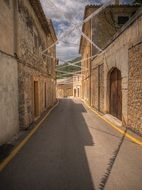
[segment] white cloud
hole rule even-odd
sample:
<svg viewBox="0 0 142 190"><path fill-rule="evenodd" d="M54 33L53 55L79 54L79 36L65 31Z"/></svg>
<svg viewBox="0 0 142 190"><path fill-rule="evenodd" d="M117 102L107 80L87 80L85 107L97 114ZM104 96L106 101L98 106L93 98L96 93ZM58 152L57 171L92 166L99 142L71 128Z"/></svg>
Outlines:
<svg viewBox="0 0 142 190"><path fill-rule="evenodd" d="M65 35L66 31L70 31L73 26L81 21L83 17L84 13L85 5L95 2L97 2L97 0L41 0L42 5L44 9L46 16L50 17L52 19L58 38L61 36L63 37L61 41L60 39L59 42L57 46L57 57L62 60L66 60L74 58L78 56L80 37L80 32L77 30L76 29L74 30L69 34L64 37L64 33Z"/></svg>

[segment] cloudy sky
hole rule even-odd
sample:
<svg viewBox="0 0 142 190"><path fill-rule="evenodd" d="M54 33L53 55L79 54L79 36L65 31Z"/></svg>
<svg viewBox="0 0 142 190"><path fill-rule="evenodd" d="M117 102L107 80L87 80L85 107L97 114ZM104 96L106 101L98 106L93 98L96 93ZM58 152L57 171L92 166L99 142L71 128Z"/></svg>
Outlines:
<svg viewBox="0 0 142 190"><path fill-rule="evenodd" d="M57 46L57 57L61 60L66 60L73 59L79 56L78 51L79 51L80 33L77 29L71 32L70 31L72 27L76 24L80 22L83 18L85 5L90 4L99 4L101 0L41 0L42 5L44 9L46 16L50 17L52 19L56 32L57 35L60 40Z"/></svg>
<svg viewBox="0 0 142 190"><path fill-rule="evenodd" d="M79 56L78 51L79 51L80 33L77 29L69 33L69 32L73 26L81 21L82 21L84 13L85 6L88 4L99 4L103 2L105 2L108 0L40 0L44 9L46 16L51 18L53 22L56 32L58 39L60 39L58 44L57 45L57 57L61 60L65 61L68 60L73 59Z"/></svg>

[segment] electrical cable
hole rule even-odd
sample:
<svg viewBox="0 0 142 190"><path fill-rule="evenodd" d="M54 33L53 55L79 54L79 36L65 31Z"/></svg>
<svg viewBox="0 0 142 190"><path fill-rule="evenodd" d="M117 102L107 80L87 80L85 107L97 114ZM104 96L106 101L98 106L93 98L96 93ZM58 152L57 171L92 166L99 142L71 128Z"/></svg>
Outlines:
<svg viewBox="0 0 142 190"><path fill-rule="evenodd" d="M63 36L60 37L62 38L58 38L56 42L55 42L50 46L41 52L45 53L49 49L55 45L58 44L56 43L60 41L58 40L60 40L66 36L67 36L73 32L76 28L77 27L83 26L81 25L87 22L93 17L97 15L108 6L115 0L111 0L105 3L99 8L96 10L86 18L82 21L79 23L78 23L75 25L70 29L68 29L70 30L65 32Z"/></svg>

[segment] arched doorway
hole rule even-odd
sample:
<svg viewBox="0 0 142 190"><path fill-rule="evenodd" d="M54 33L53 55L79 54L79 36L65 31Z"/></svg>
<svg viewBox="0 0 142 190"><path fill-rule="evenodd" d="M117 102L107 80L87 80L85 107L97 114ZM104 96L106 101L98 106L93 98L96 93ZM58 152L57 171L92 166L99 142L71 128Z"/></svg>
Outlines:
<svg viewBox="0 0 142 190"><path fill-rule="evenodd" d="M122 94L121 79L121 74L120 70L119 70L116 68L114 68L110 74L110 99L109 103L110 107L110 114L116 117L121 120L122 120Z"/></svg>

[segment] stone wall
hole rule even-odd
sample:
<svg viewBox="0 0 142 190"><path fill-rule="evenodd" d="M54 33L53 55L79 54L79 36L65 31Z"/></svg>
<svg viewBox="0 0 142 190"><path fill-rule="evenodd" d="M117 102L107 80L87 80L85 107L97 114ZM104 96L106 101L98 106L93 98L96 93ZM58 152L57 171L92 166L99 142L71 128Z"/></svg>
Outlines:
<svg viewBox="0 0 142 190"><path fill-rule="evenodd" d="M66 97L73 96L73 84L72 83L70 84L58 84L57 87L57 96L58 98L62 98Z"/></svg>
<svg viewBox="0 0 142 190"><path fill-rule="evenodd" d="M82 76L79 74L77 74L73 76L73 96L76 97L81 97L82 91ZM75 93L76 90L76 95Z"/></svg>
<svg viewBox="0 0 142 190"><path fill-rule="evenodd" d="M36 53L37 50L40 50L46 46L47 46L47 38L45 33L42 28L40 23L31 5L28 0L22 1L20 0L18 5L17 18L17 51L18 57L20 57L25 55L28 53Z"/></svg>
<svg viewBox="0 0 142 190"><path fill-rule="evenodd" d="M108 7L100 13L94 17L92 19L92 39L95 44L96 44L101 48L105 47L107 43L110 39L123 25L124 24L119 24L118 19L119 16L127 16L128 18L132 16L133 14L139 7L138 5L134 6L124 5L116 5ZM96 54L98 52L94 46L92 46L92 55Z"/></svg>
<svg viewBox="0 0 142 190"><path fill-rule="evenodd" d="M98 67L94 67L96 68L93 68L91 76L91 99L92 101L91 102L93 103L91 103L94 108L97 109L98 109Z"/></svg>
<svg viewBox="0 0 142 190"><path fill-rule="evenodd" d="M54 93L53 89L56 87L51 83L51 79L45 74L41 73L41 72L19 62L19 88L20 86L19 93L19 106L20 122L20 126L23 127L27 127L34 122L35 118L36 119L34 115L34 81L37 81L38 83L39 97L39 116L51 106L53 105L56 99ZM45 91L46 88L46 92Z"/></svg>
<svg viewBox="0 0 142 190"><path fill-rule="evenodd" d="M102 57L99 57L94 60L96 61L92 63L91 81L91 105L96 109L101 112L104 112L104 66Z"/></svg>
<svg viewBox="0 0 142 190"><path fill-rule="evenodd" d="M128 95L128 127L129 127L134 130L140 132L142 135L142 42L132 47L131 47L128 52L129 58L128 63L129 61L129 70L128 87L129 88Z"/></svg>
<svg viewBox="0 0 142 190"><path fill-rule="evenodd" d="M121 68L123 73L123 97L127 96L127 75L128 69L124 70L122 69L127 61L128 57L128 50L127 43L131 41L129 34L127 35L129 36L121 37L113 43L107 48L103 52L106 56L106 60L104 59L102 63L106 65L102 72L104 72L104 80L107 81L106 84L101 82L101 86L96 84L94 87L92 83L90 88L90 80L95 80L90 78L90 59L88 65L87 60L83 62L83 59L96 55L100 51L88 42L85 37L81 37L80 50L80 54L82 55L82 66L87 68L89 70L83 72L84 69L82 67L82 74L84 74L82 82L82 98L91 105L91 101L93 101L93 105L99 110L109 114L108 95L103 95L99 92L102 91L107 90L108 80L108 74L104 71L110 72L112 67L116 67L122 65ZM139 9L140 5L113 5L108 7L83 25L82 30L96 45L102 49L107 46L111 38L122 28L123 24L118 22L118 16L124 16L128 18L132 17L137 10ZM88 5L85 10L85 18L100 7L98 6ZM127 113L126 98L123 99L124 120L128 118L126 118ZM97 98L98 95L95 95L95 92L93 92L93 96L96 96L97 99L96 101L91 97L90 92L91 88L96 91L96 94L100 93L100 96ZM94 65L96 59L92 61ZM124 59L121 59L125 53ZM112 45L113 46L117 49L113 49ZM100 56L103 58L103 54ZM99 80L103 80L101 77ZM132 36L136 36L135 34ZM95 66L91 66L92 68ZM97 90L99 87L99 91ZM126 89L126 93L125 91L124 89ZM113 40L114 41L115 37ZM122 52L122 57L121 55Z"/></svg>
<svg viewBox="0 0 142 190"><path fill-rule="evenodd" d="M142 48L141 44L142 34L142 17L139 10L139 12L136 17L132 20L130 24L120 32L114 36L114 39L102 53L97 55L92 62L92 69L91 80L92 92L91 94L92 104L98 111L98 99L99 81L101 85L100 88L100 111L104 113L110 113L109 107L110 103L110 90L109 86L110 82L110 74L113 69L116 68L121 72L121 76L122 98L122 122L127 125L132 129L134 129L141 133L142 129L141 127L142 119L142 110L141 106L142 102L142 94L141 90L142 82L141 78L142 74L141 72L142 70L141 66L142 56ZM98 80L98 65L100 65L103 64L101 71L100 79Z"/></svg>
<svg viewBox="0 0 142 190"><path fill-rule="evenodd" d="M14 25L13 18L13 1L9 0L11 1L1 0L0 5L0 50L1 50L8 53L13 55L14 37L14 32L13 23Z"/></svg>
<svg viewBox="0 0 142 190"><path fill-rule="evenodd" d="M82 61L81 65L82 63L82 97L89 105L90 103L90 88L91 88L90 84L91 84L89 79L90 77L90 60L84 60L86 61ZM87 42L87 45L84 51L85 51L84 56L82 59L83 59L90 56L90 47Z"/></svg>
<svg viewBox="0 0 142 190"><path fill-rule="evenodd" d="M98 70L99 76L99 84L98 82L99 86L99 96L98 94L99 98L99 103L98 110L101 112L105 111L104 110L104 66L105 65L101 64L99 66L99 72Z"/></svg>
<svg viewBox="0 0 142 190"><path fill-rule="evenodd" d="M0 116L0 144L7 142L12 136L18 132L18 125L19 127L18 120L18 80L17 65L17 61L12 57L4 53L0 52L0 107L1 111Z"/></svg>
<svg viewBox="0 0 142 190"><path fill-rule="evenodd" d="M33 123L36 119L42 115L42 113L55 103L56 99L55 88L55 70L56 60L45 56L40 55L42 50L43 50L53 43L53 40L50 33L45 33L31 5L28 0L22 1L20 0L18 5L17 18L17 49L19 77L19 103L20 123L20 127L26 128ZM35 116L34 111L35 113L34 92L34 81L38 81L38 95L39 93L38 104L39 110L38 116ZM55 46L47 53L55 57Z"/></svg>
<svg viewBox="0 0 142 190"><path fill-rule="evenodd" d="M53 43L56 37L53 33L52 26L50 23L50 30L49 27L49 23L45 21L46 17L44 19L44 12L42 15L42 11L39 3L37 0L32 6L29 0L1 0L0 7L0 76L0 106L1 110L0 119L0 144L8 141L12 136L18 132L20 123L20 127L27 127L29 126L55 103L56 99L56 75L55 70L56 62L56 55L55 46L50 49L47 53L55 58L53 59L41 55L42 50L46 48ZM38 98L37 102L38 106L38 114L35 115L35 91L34 89L35 81L38 82Z"/></svg>
<svg viewBox="0 0 142 190"><path fill-rule="evenodd" d="M110 74L113 69L116 68L121 72L121 79L122 97L122 118L123 122L127 123L127 108L128 90L128 42L122 40L125 40L124 34L118 38L108 47L104 53L104 94L104 113L110 113L110 103L111 105L110 98Z"/></svg>

